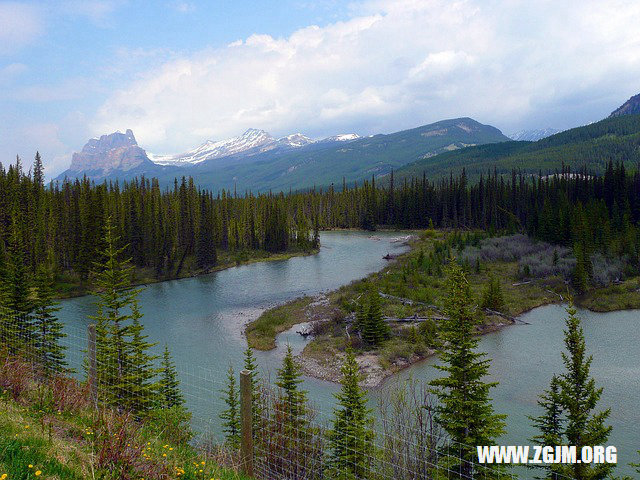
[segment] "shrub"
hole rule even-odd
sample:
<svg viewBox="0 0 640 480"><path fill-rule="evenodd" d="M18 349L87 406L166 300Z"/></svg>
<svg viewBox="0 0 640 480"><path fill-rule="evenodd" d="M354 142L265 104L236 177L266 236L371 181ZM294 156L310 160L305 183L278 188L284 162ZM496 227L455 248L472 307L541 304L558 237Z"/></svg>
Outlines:
<svg viewBox="0 0 640 480"><path fill-rule="evenodd" d="M79 384L77 380L62 376L57 375L52 378L50 384L52 395L52 404L53 408L59 411L65 411L76 412L89 405L89 384Z"/></svg>
<svg viewBox="0 0 640 480"><path fill-rule="evenodd" d="M517 261L519 272L522 277L544 278L557 275L569 280L575 268L576 261L570 249L564 247L536 241L522 234L490 238L481 241L478 247L469 246L462 252L461 259L471 265L478 265L482 263L499 261L510 262Z"/></svg>
<svg viewBox="0 0 640 480"><path fill-rule="evenodd" d="M22 360L18 357L8 355L5 353L0 355L0 389L9 392L15 401L29 388L29 381L32 375L30 364Z"/></svg>
<svg viewBox="0 0 640 480"><path fill-rule="evenodd" d="M600 253L595 253L591 259L593 270L592 284L600 287L609 285L615 281L621 281L624 277L624 270L626 262L617 258L610 258L606 257Z"/></svg>
<svg viewBox="0 0 640 480"><path fill-rule="evenodd" d="M191 415L183 406L175 406L170 408L151 410L145 420L145 429L160 437L165 441L180 445L184 445L190 441L192 437L192 432L190 427Z"/></svg>
<svg viewBox="0 0 640 480"><path fill-rule="evenodd" d="M490 276L488 285L484 292L481 306L492 310L501 311L504 306L504 300L499 280L492 276Z"/></svg>

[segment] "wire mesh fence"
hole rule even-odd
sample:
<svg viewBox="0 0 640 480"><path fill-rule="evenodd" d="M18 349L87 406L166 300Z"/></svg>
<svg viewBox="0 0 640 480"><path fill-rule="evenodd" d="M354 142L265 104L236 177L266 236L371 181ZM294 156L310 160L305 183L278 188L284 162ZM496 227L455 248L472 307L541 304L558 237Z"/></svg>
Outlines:
<svg viewBox="0 0 640 480"><path fill-rule="evenodd" d="M240 374L236 392L240 398L237 407L237 432L229 434L229 427L221 418L221 412L230 409L222 394L230 387L225 380L226 369L214 370L195 365L178 364L175 368L187 415L163 424L171 437L188 441L206 454L220 458L260 479L356 479L387 480L468 479L485 480L518 478L514 471L476 462L475 448L451 441L434 419L435 403L426 385L416 382L405 391L380 396L372 420L359 430L350 425L336 432L336 411L308 402L293 401L280 389L260 382L257 393L247 390L247 371ZM100 344L101 333L94 327L67 326L53 339L37 330L37 322L28 316L0 309L0 388L17 396L31 382L43 382L50 386L58 409L94 408L125 414L132 424L143 415L165 416L172 407L163 391L162 374L158 358L143 355L126 345L113 340L107 345ZM554 479L571 480L557 473Z"/></svg>

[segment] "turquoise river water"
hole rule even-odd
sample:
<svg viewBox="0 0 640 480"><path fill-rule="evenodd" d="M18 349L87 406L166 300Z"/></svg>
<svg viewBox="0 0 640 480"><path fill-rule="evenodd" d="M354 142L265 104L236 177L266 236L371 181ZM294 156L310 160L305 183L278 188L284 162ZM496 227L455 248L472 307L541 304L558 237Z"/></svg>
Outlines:
<svg viewBox="0 0 640 480"><path fill-rule="evenodd" d="M242 331L245 324L266 308L303 295L312 295L335 289L383 268L386 263L381 257L387 253L400 253L407 248L399 239L407 233L326 232L321 235L322 248L317 255L274 262L266 262L237 267L207 275L149 285L141 293L140 302L146 332L159 350L166 342L175 358L189 406L195 418L217 430L217 414L221 409L220 393L229 363L239 370L246 345ZM552 374L561 371L562 334L565 313L562 305L549 305L532 310L521 317L530 325L513 325L480 338L480 348L492 359L491 378L501 383L492 392L495 410L508 415L508 431L501 443L526 445L533 432L526 416L539 413L536 404L537 395L547 387ZM610 424L614 427L609 444L619 447L619 474L632 472L625 464L640 461L636 452L640 447L640 311L624 311L601 314L580 310L589 353L593 355L592 373L600 387L605 387L600 405L611 408ZM70 361L78 366L86 342L85 331L91 314L95 313L94 297L82 297L63 301L60 316L67 328ZM277 350L256 353L266 376L273 377L283 355L283 346L287 341L297 353L307 341L293 331L279 335ZM304 384L310 398L324 414L330 414L337 385L306 377ZM430 358L405 370L385 382L387 386L410 376L423 380L433 379L439 372L432 366L438 359ZM372 389L370 396L374 399L378 391Z"/></svg>

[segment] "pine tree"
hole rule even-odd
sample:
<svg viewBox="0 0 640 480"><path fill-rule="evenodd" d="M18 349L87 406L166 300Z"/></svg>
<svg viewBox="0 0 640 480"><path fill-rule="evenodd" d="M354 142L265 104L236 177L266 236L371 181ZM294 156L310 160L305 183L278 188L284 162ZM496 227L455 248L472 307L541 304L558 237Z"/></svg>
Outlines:
<svg viewBox="0 0 640 480"><path fill-rule="evenodd" d="M165 344L164 352L162 356L159 386L160 394L160 407L166 409L184 406L185 401L179 386L179 382L175 365L171 357L168 346Z"/></svg>
<svg viewBox="0 0 640 480"><path fill-rule="evenodd" d="M362 333L363 329L365 328L367 316L363 302L358 302L356 306L355 318L354 325L354 329Z"/></svg>
<svg viewBox="0 0 640 480"><path fill-rule="evenodd" d="M487 287L484 292L481 306L492 310L501 311L504 306L504 299L503 297L499 279L490 274L489 281Z"/></svg>
<svg viewBox="0 0 640 480"><path fill-rule="evenodd" d="M285 421L289 427L295 428L299 427L304 423L303 419L306 412L306 391L298 389L299 384L302 383L302 377L301 367L298 362L294 359L290 344L287 346L287 351L283 360L282 366L277 372L277 378L276 385L282 389Z"/></svg>
<svg viewBox="0 0 640 480"><path fill-rule="evenodd" d="M34 307L30 293L31 287L31 279L29 278L25 248L20 229L22 217L15 207L12 212L7 264L5 270L5 280L2 290L3 306L6 312L0 326L1 338L7 343L10 352L14 353L23 349L29 355L33 354L34 333L31 315Z"/></svg>
<svg viewBox="0 0 640 480"><path fill-rule="evenodd" d="M108 404L123 409L132 408L135 412L139 408L146 410L148 398L156 402L150 392L155 388L150 381L156 371L150 366L154 357L147 353L151 346L142 334L143 329L139 322L141 316L137 304L137 296L140 290L131 288L130 279L132 268L128 260L121 261L120 256L127 247L117 248L118 237L115 236L111 219L107 218L104 237L106 247L102 252L103 261L95 264L95 280L98 311L97 315L90 317L96 321L96 343L99 389ZM142 365L133 365L132 361L139 361Z"/></svg>
<svg viewBox="0 0 640 480"><path fill-rule="evenodd" d="M368 306L364 320L362 330L362 336L365 344L371 347L376 347L390 337L390 327L384 320L381 309L381 302L379 293L372 288L368 296Z"/></svg>
<svg viewBox="0 0 640 480"><path fill-rule="evenodd" d="M358 364L351 349L347 349L345 359L341 369L342 376L341 383L341 392L334 394L339 405L334 410L333 428L328 435L329 448L328 473L330 478L343 479L351 479L368 478L369 459L372 455L373 443L373 420L370 415L371 411L367 406L366 394L360 387L358 383L360 377Z"/></svg>
<svg viewBox="0 0 640 480"><path fill-rule="evenodd" d="M531 439L533 443L544 446L548 446L563 445L563 434L564 420L562 416L563 412L561 403L559 379L555 374L552 378L549 389L544 392L540 397L537 404L543 409L543 413L537 417L530 416L534 426L539 433ZM548 464L535 467L542 468L546 471L545 476L540 478L552 480L560 480L562 477L561 473L562 469L558 464Z"/></svg>
<svg viewBox="0 0 640 480"><path fill-rule="evenodd" d="M439 401L436 411L436 420L449 435L459 449L460 458L449 458L447 467L460 478L473 478L474 472L473 462L477 454L475 446L493 444L495 439L504 432L504 415L494 414L489 395L490 388L497 386L496 382L488 383L483 380L489 373L490 361L485 358L485 354L476 352L478 341L474 334L476 322L470 306L470 288L462 268L453 262L449 267L447 282L447 298L445 312L448 318L442 321L440 332L442 342L438 353L443 364L434 366L446 375L430 382Z"/></svg>
<svg viewBox="0 0 640 480"><path fill-rule="evenodd" d="M244 369L249 372L250 376L252 403L252 422L254 437L262 422L261 388L257 362L252 349L248 346L245 352L244 365Z"/></svg>
<svg viewBox="0 0 640 480"><path fill-rule="evenodd" d="M228 407L219 415L223 422L223 429L227 443L234 448L238 447L240 440L240 420L238 390L236 386L236 381L233 367L230 364L227 375L227 386L223 393L223 399Z"/></svg>
<svg viewBox="0 0 640 480"><path fill-rule="evenodd" d="M58 303L53 300L53 283L51 274L42 266L38 271L35 281L35 293L33 323L36 352L36 356L46 376L50 376L56 373L61 373L66 369L65 352L66 347L60 345L60 340L67 336L62 331L63 326L56 316L56 312L60 310Z"/></svg>
<svg viewBox="0 0 640 480"><path fill-rule="evenodd" d="M132 323L130 329L131 338L128 348L125 377L128 390L127 410L138 413L149 411L157 404L158 384L155 380L156 374L160 372L155 368L154 363L159 357L149 353L150 349L156 345L147 341L148 336L143 334L143 327L139 321L142 316L139 311L136 300L131 306L132 314Z"/></svg>
<svg viewBox="0 0 640 480"><path fill-rule="evenodd" d="M603 389L596 387L595 381L590 375L590 368L592 361L592 357L586 355L586 345L580 320L575 309L571 303L567 309L566 331L564 341L566 349L562 354L565 371L559 378L559 393L560 401L566 416L566 426L564 430L566 445L575 445L579 453L583 446L605 445L609 437L612 427L605 424L610 414L610 409L596 412L597 405L600 399ZM579 480L598 480L607 478L613 470L614 464L597 464L577 463L566 466L567 470L565 474Z"/></svg>

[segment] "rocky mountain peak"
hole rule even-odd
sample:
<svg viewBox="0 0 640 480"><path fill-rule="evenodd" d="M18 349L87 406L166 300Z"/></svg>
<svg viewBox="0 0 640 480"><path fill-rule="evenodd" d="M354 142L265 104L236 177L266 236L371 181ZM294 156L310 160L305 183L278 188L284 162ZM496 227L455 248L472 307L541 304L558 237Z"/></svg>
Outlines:
<svg viewBox="0 0 640 480"><path fill-rule="evenodd" d="M81 151L73 154L71 166L69 170L73 172L90 172L90 176L97 178L107 175L114 170L127 171L149 161L145 151L139 147L132 130L128 128L125 133L117 132L91 139L86 143Z"/></svg>

